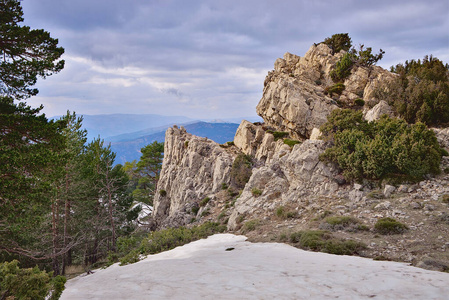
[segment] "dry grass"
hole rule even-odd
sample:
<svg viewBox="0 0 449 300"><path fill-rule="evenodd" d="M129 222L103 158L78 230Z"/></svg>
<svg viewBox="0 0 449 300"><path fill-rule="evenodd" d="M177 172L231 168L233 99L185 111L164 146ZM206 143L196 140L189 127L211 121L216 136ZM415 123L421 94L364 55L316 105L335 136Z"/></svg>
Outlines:
<svg viewBox="0 0 449 300"><path fill-rule="evenodd" d="M65 268L65 271L66 277L71 278L75 277L85 272L85 267L82 265L70 265Z"/></svg>

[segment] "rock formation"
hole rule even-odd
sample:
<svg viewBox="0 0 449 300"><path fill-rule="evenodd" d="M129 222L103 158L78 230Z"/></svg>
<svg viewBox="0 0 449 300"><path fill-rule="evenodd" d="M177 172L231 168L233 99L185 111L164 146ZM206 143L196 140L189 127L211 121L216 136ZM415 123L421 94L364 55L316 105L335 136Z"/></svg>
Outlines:
<svg viewBox="0 0 449 300"><path fill-rule="evenodd" d="M303 58L286 52L283 59L277 59L273 69L265 78L263 95L257 107L257 112L264 120L263 124L243 121L237 130L233 145L219 145L207 139L194 136L175 126L166 131L164 160L154 204L153 219L157 227L177 226L208 220L215 221L220 220L227 224L229 230L240 230L248 219L263 222L279 222L269 230L281 235L278 227L284 229L317 227L325 215L355 216L371 229L380 217L393 217L407 222L414 233L399 241L395 238L372 242L366 249L368 256L385 256L417 264L437 243L440 250L449 248L449 239L441 237L437 242L428 242L430 228L449 234L445 224L449 224L449 216L441 199L449 196L449 174L417 184L378 187L375 183L348 184L335 165L320 162L319 156L328 145L319 139L319 128L326 120L329 113L340 106L349 107L356 105L353 101L359 98L366 102L365 118L371 122L384 114L392 115L392 110L387 103L376 99L376 89L396 76L379 67L354 67L350 75L344 82L345 88L341 95L330 95L325 91L334 84L329 74L344 52L333 54L325 44L312 46ZM233 186L232 174L234 160L240 153L252 157L252 174L243 189L237 190ZM296 218L291 221L276 219L275 211L281 207L292 209ZM449 133L447 128L434 130L441 145L449 150ZM449 255L436 256L440 260L426 259L422 261L432 265L440 265L441 259L449 261ZM449 160L446 156L442 163L442 170L449 170ZM408 251L419 244L420 250ZM344 238L349 238L347 233L338 233Z"/></svg>
<svg viewBox="0 0 449 300"><path fill-rule="evenodd" d="M275 156L270 163L254 170L252 176L235 204L235 208L229 219L228 227L234 230L237 226L238 217L246 214L251 215L268 211L272 211L276 208L282 205L296 204L314 197L330 195L338 189L338 183L333 178L338 174L338 170L332 165L327 165L319 160L319 155L325 148L324 142L315 140L306 140L304 143L296 145L291 149L283 149L277 152ZM254 188L262 191L261 196L255 196L253 193Z"/></svg>
<svg viewBox="0 0 449 300"><path fill-rule="evenodd" d="M222 184L229 184L230 178L230 171L235 155L228 151L226 151L216 143L206 138L197 137L187 133L183 127L179 128L176 126L166 131L164 151L164 157L162 169L154 202L154 210L153 217L159 226L163 227L167 225L174 226L186 225L190 221L192 206L197 205L200 200L221 190Z"/></svg>
<svg viewBox="0 0 449 300"><path fill-rule="evenodd" d="M309 138L313 129L318 128L325 122L328 114L333 110L338 108L337 103L344 103L348 105L353 105L355 99L360 98L373 105L377 103L375 95L375 89L392 78L393 74L377 66L366 67L356 66L352 69L350 76L343 82L345 88L341 95L327 95L326 89L334 84L330 76L331 71L342 56L345 51L332 55L331 49L323 43L318 45L312 45L303 58L286 52L283 59L279 58L275 63L275 69L268 74L264 83L264 89L262 98L257 106L257 112L264 120L267 125L276 128L281 131L288 131L294 138Z"/></svg>
<svg viewBox="0 0 449 300"><path fill-rule="evenodd" d="M367 121L371 122L380 119L381 116L385 114L391 117L393 117L393 109L383 100L382 100L371 109L367 111L366 112L364 117Z"/></svg>

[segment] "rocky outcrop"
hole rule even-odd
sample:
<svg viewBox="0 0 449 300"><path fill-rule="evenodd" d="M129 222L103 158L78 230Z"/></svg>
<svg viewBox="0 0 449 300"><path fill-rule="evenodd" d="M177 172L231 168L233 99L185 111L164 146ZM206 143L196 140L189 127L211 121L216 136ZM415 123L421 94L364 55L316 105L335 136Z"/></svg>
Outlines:
<svg viewBox="0 0 449 300"><path fill-rule="evenodd" d="M381 116L386 114L387 115L391 117L395 116L394 115L393 109L383 100L382 100L371 109L367 111L366 112L364 118L369 122L371 122L380 119Z"/></svg>
<svg viewBox="0 0 449 300"><path fill-rule="evenodd" d="M447 128L432 128L433 132L434 131L438 141L440 145L448 151L449 151L449 127Z"/></svg>
<svg viewBox="0 0 449 300"><path fill-rule="evenodd" d="M183 127L179 128L175 126L166 131L164 151L164 160L158 184L158 191L155 197L153 218L159 227L164 227L167 223L171 226L178 226L187 224L190 220L191 216L191 208L204 198L221 190L222 184L229 184L230 180L230 171L235 156L231 151L227 151L218 144L206 138L197 137L186 132Z"/></svg>
<svg viewBox="0 0 449 300"><path fill-rule="evenodd" d="M230 219L230 228L235 227L236 218L242 215L260 210L268 210L281 203L289 203L328 194L334 192L344 181L334 167L319 161L319 154L324 151L325 145L319 138L320 133L318 129L327 119L328 114L333 110L338 108L337 101L348 103L359 96L367 100L374 95L373 89L378 86L380 81L390 76L389 72L377 67L368 68L356 67L344 83L346 87L341 95L327 95L326 88L334 84L329 74L345 52L334 54L324 43L311 47L303 58L289 53L276 60L274 71L269 72L264 84L264 94L257 107L258 114L263 117L265 123L257 125L243 120L236 133L234 140L235 147L221 146L209 140L190 135L182 128L173 127L167 130L165 144L165 156L154 204L153 218L159 227L184 225L197 216L192 208L198 208L198 203L206 197L219 201L221 196L217 196L223 187L230 184L231 171L234 158L241 152L254 158L253 173L236 203ZM386 103L381 102L366 114L372 119L388 111ZM313 138L295 146L284 144L285 137L296 140ZM254 196L253 189L261 190L263 194ZM275 135L281 132L287 136L280 138Z"/></svg>
<svg viewBox="0 0 449 300"><path fill-rule="evenodd" d="M360 98L373 105L378 102L375 96L375 89L395 76L389 72L377 66L366 67L356 66L352 69L350 76L344 82L345 88L341 95L328 95L326 90L334 84L330 76L331 72L344 53L343 51L334 55L329 47L323 44L311 46L303 58L289 53L285 54L283 59L279 58L275 63L275 69L268 74L264 83L264 89L262 98L257 106L257 112L264 120L266 124L282 131L288 131L294 138L309 138L313 129L318 128L327 120L327 115L333 110L338 108L337 103L343 103L350 106L354 104L354 100Z"/></svg>
<svg viewBox="0 0 449 300"><path fill-rule="evenodd" d="M324 141L312 140L306 140L304 143L296 145L291 150L283 149L277 152L270 163L253 170L253 174L244 189L241 195L235 204L235 208L229 219L228 228L235 229L237 225L239 217L248 214L257 214L259 212L274 210L277 206L307 201L314 198L331 194L335 192L338 188L338 184L336 178L338 171L333 165L329 165L319 160L319 154L323 152L326 147ZM260 195L254 193L255 188L263 193Z"/></svg>
<svg viewBox="0 0 449 300"><path fill-rule="evenodd" d="M282 139L276 140L274 136L266 126L258 125L249 122L245 120L243 120L237 130L234 139L234 144L244 153L253 157L258 161L265 163L269 163L272 159L275 153L282 149L290 149L290 147L284 144Z"/></svg>
<svg viewBox="0 0 449 300"><path fill-rule="evenodd" d="M269 73L265 80L263 96L256 108L257 112L264 120L266 124L278 129L280 131L289 131L294 138L300 138L309 137L313 128L318 127L326 121L326 117L332 110L337 108L336 102L324 94L324 90L322 86L318 86L314 81L319 80L321 67L320 60L332 58L310 50L304 59L298 59L287 52L284 56L284 59L278 59L275 64L275 70ZM311 68L309 74L307 71L309 64Z"/></svg>
<svg viewBox="0 0 449 300"><path fill-rule="evenodd" d="M385 114L393 117L393 110L386 102L376 99L376 89L388 86L388 82L396 76L379 67L354 67L349 77L344 82L345 88L341 95L330 95L329 88L335 83L331 80L330 73L344 52L333 54L325 44L312 46L303 58L286 52L283 59L276 59L274 71L270 71L265 81L263 97L257 107L257 112L264 119L264 123L251 123L243 120L236 132L233 144L219 145L207 139L188 134L184 128L175 127L168 129L166 133L164 162L154 202L153 220L158 228L171 227L212 221L227 224L229 230L235 230L258 239L279 239L291 232L320 229L333 230L326 221L328 216L340 217L347 216L358 219L358 226L354 230L363 230L364 234L356 234L354 238L367 244L364 255L370 257L385 257L417 264L421 261L426 265L449 261L449 253L447 200L449 196L449 157L443 157L441 165L442 174L434 177L428 175L426 181L397 185L391 180L390 184L365 181L348 185L339 168L318 159L328 145L320 139L320 126L326 121L328 114L339 107L347 107L365 102L364 116L367 121L375 121ZM409 231L399 239L393 236L380 237L375 229L377 221L385 217L395 218L409 227ZM440 144L449 151L449 129L433 129ZM354 239L352 231L339 230L331 233L343 239ZM421 258L431 252L431 260ZM438 232L438 236L432 236L428 232ZM288 213L278 214L280 208Z"/></svg>

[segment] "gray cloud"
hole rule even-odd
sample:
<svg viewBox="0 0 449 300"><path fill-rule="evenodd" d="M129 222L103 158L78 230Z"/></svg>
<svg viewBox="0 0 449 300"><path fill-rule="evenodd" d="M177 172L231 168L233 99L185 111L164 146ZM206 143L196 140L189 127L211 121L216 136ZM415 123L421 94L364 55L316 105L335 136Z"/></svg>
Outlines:
<svg viewBox="0 0 449 300"><path fill-rule="evenodd" d="M41 93L31 102L44 103L47 114L62 114L68 109L87 114L120 112L139 113L181 114L193 117L208 117L219 118L240 115L254 115L256 105L261 97L264 77L273 66L275 59L287 51L302 56L312 44L336 33L349 32L354 44L363 43L377 50L381 48L387 52L380 65L387 67L412 58L421 58L427 54L433 54L445 62L449 62L449 3L445 0L426 1L410 0L393 1L389 0L372 1L358 0L277 1L271 0L194 0L190 1L174 0L23 0L25 23L35 28L43 28L59 39L66 52L66 68L59 74L37 82Z"/></svg>

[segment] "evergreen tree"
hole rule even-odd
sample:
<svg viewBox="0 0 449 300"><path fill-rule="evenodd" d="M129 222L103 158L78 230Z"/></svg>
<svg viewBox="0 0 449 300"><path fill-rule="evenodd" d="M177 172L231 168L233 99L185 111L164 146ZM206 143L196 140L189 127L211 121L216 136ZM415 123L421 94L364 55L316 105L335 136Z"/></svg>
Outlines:
<svg viewBox="0 0 449 300"><path fill-rule="evenodd" d="M1 96L0 101L0 207L0 250L35 258L41 258L46 255L35 245L40 243L41 238L33 234L44 226L48 214L51 208L51 202L48 196L52 191L52 174L58 170L58 154L63 148L63 138L60 133L63 126L60 122L48 121L44 115L38 115L41 108L33 109L23 103L16 105L12 98Z"/></svg>
<svg viewBox="0 0 449 300"><path fill-rule="evenodd" d="M164 149L164 143L160 143L156 141L146 146L141 149L142 156L138 162L134 161L130 163L128 161L125 165L125 170L129 176L135 188L133 191L133 197L135 201L151 205L153 204L154 194L156 190L162 165Z"/></svg>
<svg viewBox="0 0 449 300"><path fill-rule="evenodd" d="M0 0L0 55L1 59L0 64L0 94L20 99L23 99L38 93L37 89L32 87L36 82L38 76L43 78L58 72L64 68L64 61L59 59L65 51L62 47L58 47L58 40L50 37L50 34L42 29L34 30L27 26L20 26L19 23L23 22L23 12L19 0Z"/></svg>
<svg viewBox="0 0 449 300"><path fill-rule="evenodd" d="M115 153L111 151L110 145L105 146L103 140L97 138L88 144L86 148L84 164L84 176L89 180L89 187L86 189L87 193L82 210L77 212L78 220L78 224L83 227L83 233L86 237L86 245L85 264L95 263L99 257L107 251L115 251L117 237L120 231L128 226L130 220L126 218L132 203L131 199L127 193L128 179L121 165L113 166L115 158Z"/></svg>
<svg viewBox="0 0 449 300"><path fill-rule="evenodd" d="M36 234L46 225L47 217L51 211L52 175L58 172L58 154L63 147L63 140L60 132L63 126L60 122L48 121L44 115L38 115L43 106L34 109L22 102L14 103L15 100L21 100L36 94L38 90L32 87L40 76L44 78L63 69L64 61L59 59L65 50L57 46L58 40L50 37L49 33L43 30L32 30L28 27L19 25L23 20L23 13L19 0L0 0L0 190L0 253L4 259L16 254L37 259L48 257L43 244L47 237Z"/></svg>
<svg viewBox="0 0 449 300"><path fill-rule="evenodd" d="M399 64L390 69L399 75L394 81L390 83L385 91L378 91L379 98L384 99L394 106L398 114L402 117L409 123L422 122L428 125L437 126L449 123L449 66L431 55L425 56L423 60L416 60L406 61L405 64Z"/></svg>

